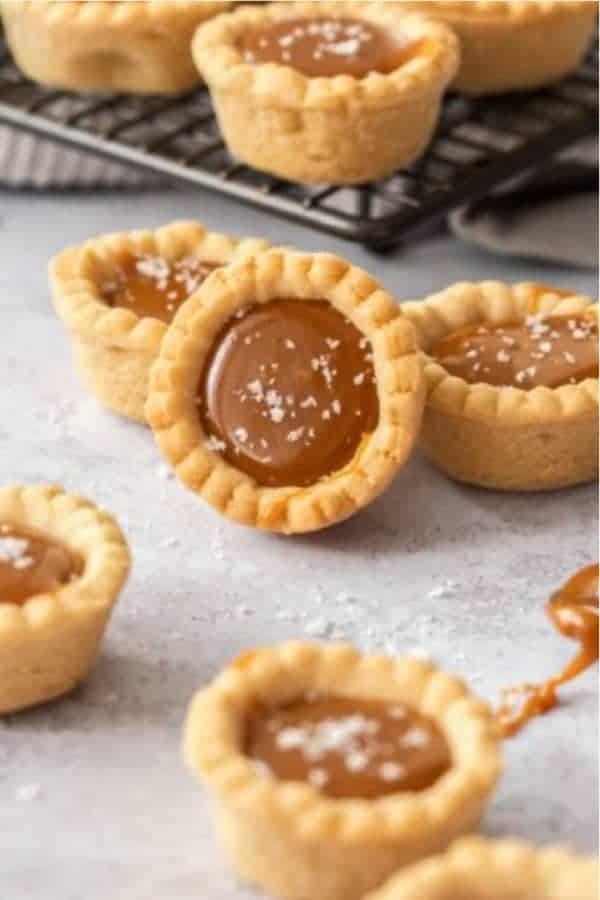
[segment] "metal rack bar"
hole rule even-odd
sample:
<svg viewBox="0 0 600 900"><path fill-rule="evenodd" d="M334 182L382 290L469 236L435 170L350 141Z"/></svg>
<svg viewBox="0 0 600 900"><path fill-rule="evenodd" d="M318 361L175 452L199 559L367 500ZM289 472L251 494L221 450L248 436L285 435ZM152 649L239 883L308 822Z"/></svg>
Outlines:
<svg viewBox="0 0 600 900"><path fill-rule="evenodd" d="M85 99L65 92L45 90L24 78L12 63L0 38L0 123L203 188L207 188L312 227L378 249L386 249L409 238L456 207L481 198L515 176L546 164L551 156L588 134L595 133L597 126L597 63L593 53L578 73L553 88L534 93L476 100L450 96L445 103L438 132L424 157L415 164L376 184L353 187L330 185L309 188L254 171L229 157L205 87L187 96L166 99L114 96Z"/></svg>

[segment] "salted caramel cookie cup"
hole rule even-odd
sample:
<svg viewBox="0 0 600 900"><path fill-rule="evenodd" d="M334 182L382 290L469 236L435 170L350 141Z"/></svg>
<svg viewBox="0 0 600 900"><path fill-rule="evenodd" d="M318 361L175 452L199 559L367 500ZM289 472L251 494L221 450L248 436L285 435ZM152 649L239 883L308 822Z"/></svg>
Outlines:
<svg viewBox="0 0 600 900"><path fill-rule="evenodd" d="M126 541L114 519L91 503L56 486L33 486L13 485L0 488L0 714L10 713L51 700L71 690L84 679L95 662L111 611L128 574L130 559Z"/></svg>
<svg viewBox="0 0 600 900"><path fill-rule="evenodd" d="M446 854L434 857L400 873L379 890L368 895L364 900L456 900L463 897L469 900L560 900L596 900L599 888L598 864L595 860L577 855L563 848L540 849L516 839L489 841L476 838L466 838L455 843Z"/></svg>
<svg viewBox="0 0 600 900"><path fill-rule="evenodd" d="M146 414L160 448L185 486L226 516L242 524L285 534L313 531L341 521L369 503L385 489L408 458L417 435L424 401L424 380L413 329L389 294L363 271L332 255L273 250L214 272L194 296L181 307L163 343L158 360L152 370Z"/></svg>
<svg viewBox="0 0 600 900"><path fill-rule="evenodd" d="M154 231L140 231L107 235L62 252L50 263L50 278L55 308L71 336L75 361L85 385L105 407L137 421L145 422L144 411L149 373L169 324L182 302L195 292L206 277L216 268L267 247L268 242L256 239L237 239L207 230L197 222L178 222Z"/></svg>
<svg viewBox="0 0 600 900"><path fill-rule="evenodd" d="M463 93L476 96L539 88L558 81L578 68L593 40L598 10L595 0L487 0L399 0L398 7L433 16L450 27L460 37L461 63L453 87Z"/></svg>
<svg viewBox="0 0 600 900"><path fill-rule="evenodd" d="M200 0L2 0L1 9L7 41L17 64L27 76L40 83L52 87L84 92L121 92L147 94L176 94L190 90L201 81L190 54L191 37L200 23L229 7L231 3Z"/></svg>
<svg viewBox="0 0 600 900"><path fill-rule="evenodd" d="M306 183L334 182L348 185L381 178L419 158L429 142L438 119L441 98L458 65L458 43L452 32L445 26L380 3L283 3L241 8L199 28L193 43L193 56L210 89L222 132L231 152L244 163L281 177Z"/></svg>
<svg viewBox="0 0 600 900"><path fill-rule="evenodd" d="M589 298L573 295L550 286L529 283L512 285L486 281L479 284L461 283L423 302L405 303L402 310L415 326L424 355L428 396L420 439L421 447L436 466L457 480L493 489L527 491L556 489L594 480L598 474L598 308Z"/></svg>
<svg viewBox="0 0 600 900"><path fill-rule="evenodd" d="M289 900L359 900L399 868L445 848L455 837L474 828L489 800L501 770L501 753L489 708L472 696L463 683L419 660L364 656L348 645L289 643L244 654L193 699L187 718L184 745L186 759L193 772L207 787L215 803L218 833L237 875L271 894Z"/></svg>

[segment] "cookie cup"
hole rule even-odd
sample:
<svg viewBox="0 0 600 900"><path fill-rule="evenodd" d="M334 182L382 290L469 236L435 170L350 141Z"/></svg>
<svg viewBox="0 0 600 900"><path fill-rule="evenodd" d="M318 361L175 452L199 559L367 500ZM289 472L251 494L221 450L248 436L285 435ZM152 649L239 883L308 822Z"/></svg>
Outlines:
<svg viewBox="0 0 600 900"><path fill-rule="evenodd" d="M423 862L391 879L382 889L368 895L367 900L454 900L459 896L471 900L562 900L597 900L599 888L598 861L578 856L562 848L539 849L516 839L489 841L476 838L466 838L453 845L447 853Z"/></svg>
<svg viewBox="0 0 600 900"><path fill-rule="evenodd" d="M210 89L224 138L232 154L243 162L274 175L299 182L353 184L383 177L419 158L428 144L438 121L442 94L457 71L459 56L456 36L443 25L419 16L411 16L380 3L311 2L274 4L237 10L199 28L193 43L193 56ZM361 80L347 75L310 78L289 66L276 64L250 64L245 62L237 41L247 31L284 19L325 16L344 17L365 21L390 30L421 45L415 56L390 74L371 73Z"/></svg>
<svg viewBox="0 0 600 900"><path fill-rule="evenodd" d="M591 481L598 477L598 378L592 378L555 388L538 387L531 390L469 383L461 378L452 376L434 359L427 355L429 349L443 337L466 326L523 320L533 314L562 315L581 314L597 320L598 308L588 297L566 295L557 289L530 283L511 285L491 281L477 284L461 283L423 301L402 304L403 312L416 328L423 353L428 395L420 438L420 447L435 465L455 480L492 489L511 491L553 490Z"/></svg>
<svg viewBox="0 0 600 900"><path fill-rule="evenodd" d="M177 94L191 89L201 81L190 54L191 37L200 23L229 7L230 3L193 0L89 0L80 3L68 0L2 0L1 7L7 41L19 68L33 80L51 87L83 92L123 92L145 94Z"/></svg>
<svg viewBox="0 0 600 900"><path fill-rule="evenodd" d="M596 0L492 0L437 0L430 2L408 0L397 5L433 16L448 25L459 36L461 48L461 64L453 86L457 91L474 96L535 89L558 81L578 68L593 40L598 10Z"/></svg>
<svg viewBox="0 0 600 900"><path fill-rule="evenodd" d="M75 364L87 389L108 409L139 422L145 422L144 410L150 369L157 356L169 325L153 317L141 317L131 310L107 305L101 293L100 284L116 267L120 258L128 254L145 254L161 256L171 263L190 255L206 262L226 265L234 260L268 247L268 242L256 239L237 239L218 233L211 232L196 222L177 222L153 231L147 230L107 235L62 252L50 263L50 280L55 308L71 336Z"/></svg>
<svg viewBox="0 0 600 900"><path fill-rule="evenodd" d="M0 602L0 714L7 714L51 700L71 690L87 676L96 659L110 614L129 571L130 557L125 538L112 516L81 497L66 493L61 487L44 485L34 486L13 485L0 488L0 520L45 534L61 543L83 560L83 573L71 583L51 593L31 597L22 606Z"/></svg>
<svg viewBox="0 0 600 900"><path fill-rule="evenodd" d="M219 837L236 872L242 878L285 900L358 900L399 868L445 848L450 841L476 826L502 770L499 743L491 715L486 705L472 697L463 683L416 659L391 660L382 656L363 656L349 645L289 643L272 648L245 653L193 700L187 716L184 746L186 759L193 772L206 785L215 803ZM427 790L394 794L377 800L333 800L306 783L281 781L261 775L243 750L246 717L256 704L278 707L311 691L352 697L404 702L435 721L449 742L453 758L452 768Z"/></svg>
<svg viewBox="0 0 600 900"><path fill-rule="evenodd" d="M163 455L173 467L182 483L223 515L239 523L282 534L316 531L345 519L381 495L407 460L417 437L423 409L425 384L413 328L393 300L368 273L330 254L306 254L285 250L271 250L214 272L178 312L161 347L159 358L152 369L146 415ZM280 297L310 301L327 300L372 343L380 419L373 433L366 434L349 464L307 487L264 487L230 464L210 447L210 436L204 432L198 415L197 390L204 365L223 326L242 310Z"/></svg>

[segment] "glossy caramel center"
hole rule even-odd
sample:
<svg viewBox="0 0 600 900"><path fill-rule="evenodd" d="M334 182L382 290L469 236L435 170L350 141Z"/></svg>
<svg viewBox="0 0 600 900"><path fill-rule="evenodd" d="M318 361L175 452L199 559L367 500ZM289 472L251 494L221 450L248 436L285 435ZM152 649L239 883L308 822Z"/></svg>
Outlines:
<svg viewBox="0 0 600 900"><path fill-rule="evenodd" d="M29 529L9 523L0 523L0 603L23 604L32 596L53 592L71 582L83 573L83 561L62 544L45 535Z"/></svg>
<svg viewBox="0 0 600 900"><path fill-rule="evenodd" d="M262 773L282 780L307 782L329 797L372 799L401 791L421 791L433 785L451 766L451 753L445 738L434 722L404 704L343 697L314 695L273 710L258 710L247 722L245 749L247 755L254 760Z"/></svg>
<svg viewBox="0 0 600 900"><path fill-rule="evenodd" d="M404 40L367 21L348 18L323 17L283 19L261 28L250 31L240 39L239 48L246 62L253 63L277 63L287 65L310 77L330 77L343 74L361 78L372 72L388 74L420 54L423 45L422 41Z"/></svg>
<svg viewBox="0 0 600 900"><path fill-rule="evenodd" d="M201 421L209 449L218 452L234 466L266 486L308 486L342 469L353 459L365 436L373 431L378 423L379 409L370 342L328 302L278 299L262 305L252 307L228 322L214 344L200 381L198 401Z"/></svg>
<svg viewBox="0 0 600 900"><path fill-rule="evenodd" d="M510 386L528 390L541 386L552 388L567 384L576 384L587 378L598 377L598 324L590 318L580 316L531 316L524 322L470 326L448 335L432 347L430 353L449 373L472 383L481 382L496 386Z"/></svg>
<svg viewBox="0 0 600 900"><path fill-rule="evenodd" d="M112 271L104 275L99 285L102 298L107 305L129 309L141 317L151 317L168 323L172 320L180 305L194 293L218 264L202 261L194 256L187 256L175 261L170 261L161 256L129 254L122 257Z"/></svg>

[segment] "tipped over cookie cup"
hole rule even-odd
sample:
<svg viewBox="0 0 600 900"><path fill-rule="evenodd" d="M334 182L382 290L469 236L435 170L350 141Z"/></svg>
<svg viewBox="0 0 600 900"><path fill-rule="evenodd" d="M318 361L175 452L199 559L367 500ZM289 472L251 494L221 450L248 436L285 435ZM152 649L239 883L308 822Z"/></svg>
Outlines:
<svg viewBox="0 0 600 900"><path fill-rule="evenodd" d="M397 875L379 890L369 895L365 900L456 900L463 897L469 900L559 900L596 900L599 888L599 876L597 860L578 856L562 847L540 849L516 839L489 841L477 838L466 838L452 845L447 853L427 860Z"/></svg>
<svg viewBox="0 0 600 900"><path fill-rule="evenodd" d="M0 488L0 556L6 566L11 559L21 570L34 562L27 556L26 543L5 536L15 529L57 544L75 560L73 577L51 590L33 594L22 602L2 602L3 586L0 583L0 714L9 713L51 700L71 690L84 679L95 662L110 614L129 571L130 557L125 538L112 516L81 497L66 493L61 487L42 485L31 486L14 485ZM14 554L20 543L24 544L24 555Z"/></svg>
<svg viewBox="0 0 600 900"><path fill-rule="evenodd" d="M391 4L363 3L305 3L272 4L241 8L198 29L193 45L193 56L210 89L224 138L233 155L251 166L283 178L308 183L356 184L383 177L419 158L429 142L438 121L441 97L459 65L458 43L452 32L443 25L419 16L407 16ZM315 23L325 18L362 23L415 49L393 71L369 71L363 78L344 74L311 77L286 62L285 51L281 62L249 61L239 43L251 32L270 28L284 21ZM335 46L349 48L354 38Z"/></svg>
<svg viewBox="0 0 600 900"><path fill-rule="evenodd" d="M161 266L175 267L181 261L191 260L214 267L268 247L268 242L256 239L238 239L209 231L197 222L177 222L152 231L148 230L106 235L61 252L50 264L50 278L55 308L71 336L75 361L84 383L101 404L113 411L139 422L145 422L144 408L150 369L156 358L163 338L167 331L170 314L161 316L138 313L134 306L124 307L110 300L102 288L115 280L124 261L137 260L158 264L159 276ZM164 291L165 310L169 302L169 291Z"/></svg>
<svg viewBox="0 0 600 900"><path fill-rule="evenodd" d="M463 683L423 662L412 659L391 660L382 656L363 656L349 645L289 643L243 654L207 688L196 695L189 710L185 732L185 757L196 776L205 784L215 802L219 836L238 876L285 900L358 900L399 868L445 848L452 839L474 828L487 804L502 768L499 744L489 708L471 696ZM322 695L387 703L427 717L446 736L453 758L449 768L429 788L368 799L333 799L306 781L286 781L267 773L245 752L248 723L257 708L278 710L304 696ZM343 724L359 724L352 717Z"/></svg>
<svg viewBox="0 0 600 900"><path fill-rule="evenodd" d="M460 38L461 64L452 88L464 93L476 96L534 89L557 82L578 68L593 40L598 8L595 0L482 0L437 0L430 2L419 0L400 0L398 6L435 17L449 26Z"/></svg>
<svg viewBox="0 0 600 900"><path fill-rule="evenodd" d="M81 2L60 0L2 0L1 9L8 44L20 69L33 80L51 87L83 92L121 92L145 94L178 94L191 89L201 81L189 53L193 34L200 23L229 7L230 3L192 0L85 0Z"/></svg>
<svg viewBox="0 0 600 900"><path fill-rule="evenodd" d="M497 282L484 282L479 284L461 283L425 300L403 304L403 311L416 328L424 356L428 395L419 445L431 461L449 476L461 482L499 490L529 491L557 489L591 481L598 477L598 377L592 377L554 387L537 386L530 389L486 383L484 371L476 384L451 374L429 353L436 343L462 329L526 321L528 317L578 317L597 324L597 307L592 300L547 286L529 283L508 285Z"/></svg>
<svg viewBox="0 0 600 900"><path fill-rule="evenodd" d="M184 485L232 521L285 534L314 531L348 518L383 492L408 459L418 432L424 400L424 380L413 329L394 301L367 273L329 254L306 254L274 249L215 272L180 309L162 345L159 357L152 370L146 414L161 450ZM242 330L257 320L257 329L243 335ZM211 424L205 411L214 398Z"/></svg>

